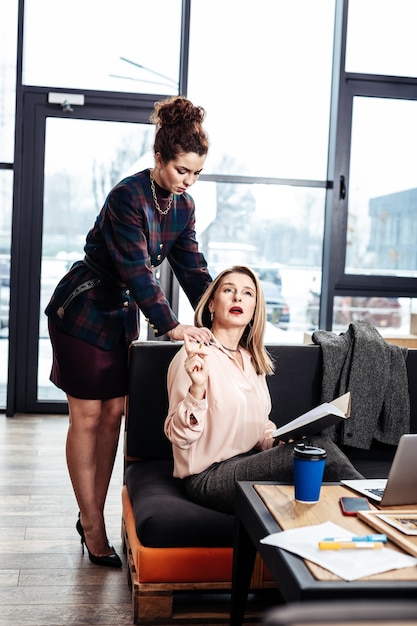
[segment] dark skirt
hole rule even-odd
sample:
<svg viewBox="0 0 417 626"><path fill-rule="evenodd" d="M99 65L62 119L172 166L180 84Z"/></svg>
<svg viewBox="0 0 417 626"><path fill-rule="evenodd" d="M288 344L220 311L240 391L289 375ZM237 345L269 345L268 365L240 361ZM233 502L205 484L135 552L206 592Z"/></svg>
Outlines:
<svg viewBox="0 0 417 626"><path fill-rule="evenodd" d="M79 399L104 400L127 395L128 350L122 342L113 350L109 351L101 349L62 332L49 320L48 326L53 352L53 358L50 379L55 385L69 395Z"/></svg>

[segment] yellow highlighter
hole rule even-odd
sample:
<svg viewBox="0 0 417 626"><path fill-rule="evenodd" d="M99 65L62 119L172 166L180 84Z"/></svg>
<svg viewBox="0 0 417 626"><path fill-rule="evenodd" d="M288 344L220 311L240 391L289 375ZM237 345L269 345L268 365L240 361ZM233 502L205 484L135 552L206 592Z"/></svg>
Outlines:
<svg viewBox="0 0 417 626"><path fill-rule="evenodd" d="M353 542L347 541L343 542L329 541L321 541L317 544L320 550L327 550L358 549L379 549L384 546L384 542L373 542L367 541Z"/></svg>

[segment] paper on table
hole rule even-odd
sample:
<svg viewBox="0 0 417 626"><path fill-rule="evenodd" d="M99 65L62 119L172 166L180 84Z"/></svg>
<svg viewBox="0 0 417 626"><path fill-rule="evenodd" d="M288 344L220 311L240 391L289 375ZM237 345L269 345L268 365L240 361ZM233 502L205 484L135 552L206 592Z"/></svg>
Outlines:
<svg viewBox="0 0 417 626"><path fill-rule="evenodd" d="M318 542L326 537L350 536L350 532L344 528L331 522L326 522L318 525L302 527L272 534L262 539L262 543L285 549L315 563L332 572L341 578L348 581L395 569L410 567L417 565L417 559L385 547L377 550L351 550L323 551L318 548Z"/></svg>

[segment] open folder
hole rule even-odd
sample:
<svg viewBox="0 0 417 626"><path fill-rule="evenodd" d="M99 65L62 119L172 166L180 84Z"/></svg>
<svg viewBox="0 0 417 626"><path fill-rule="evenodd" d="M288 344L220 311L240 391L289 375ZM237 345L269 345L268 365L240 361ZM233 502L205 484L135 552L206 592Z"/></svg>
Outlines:
<svg viewBox="0 0 417 626"><path fill-rule="evenodd" d="M296 418L285 425L273 431L272 435L274 438L278 437L281 441L286 441L290 439L297 439L307 435L314 435L329 427L350 417L351 395L349 391L343 395L329 403L324 403L319 406Z"/></svg>

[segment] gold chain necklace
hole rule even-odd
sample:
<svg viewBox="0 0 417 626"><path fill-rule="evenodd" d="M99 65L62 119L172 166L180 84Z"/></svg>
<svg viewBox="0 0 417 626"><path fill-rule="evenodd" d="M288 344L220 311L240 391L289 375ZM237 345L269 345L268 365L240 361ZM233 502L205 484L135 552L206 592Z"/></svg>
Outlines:
<svg viewBox="0 0 417 626"><path fill-rule="evenodd" d="M168 203L166 208L163 212L159 204L157 197L156 192L153 175L152 176L152 171L150 171L150 181L151 189L155 206L158 212L162 215L166 215L169 211L171 207L173 200L173 194L170 195Z"/></svg>

